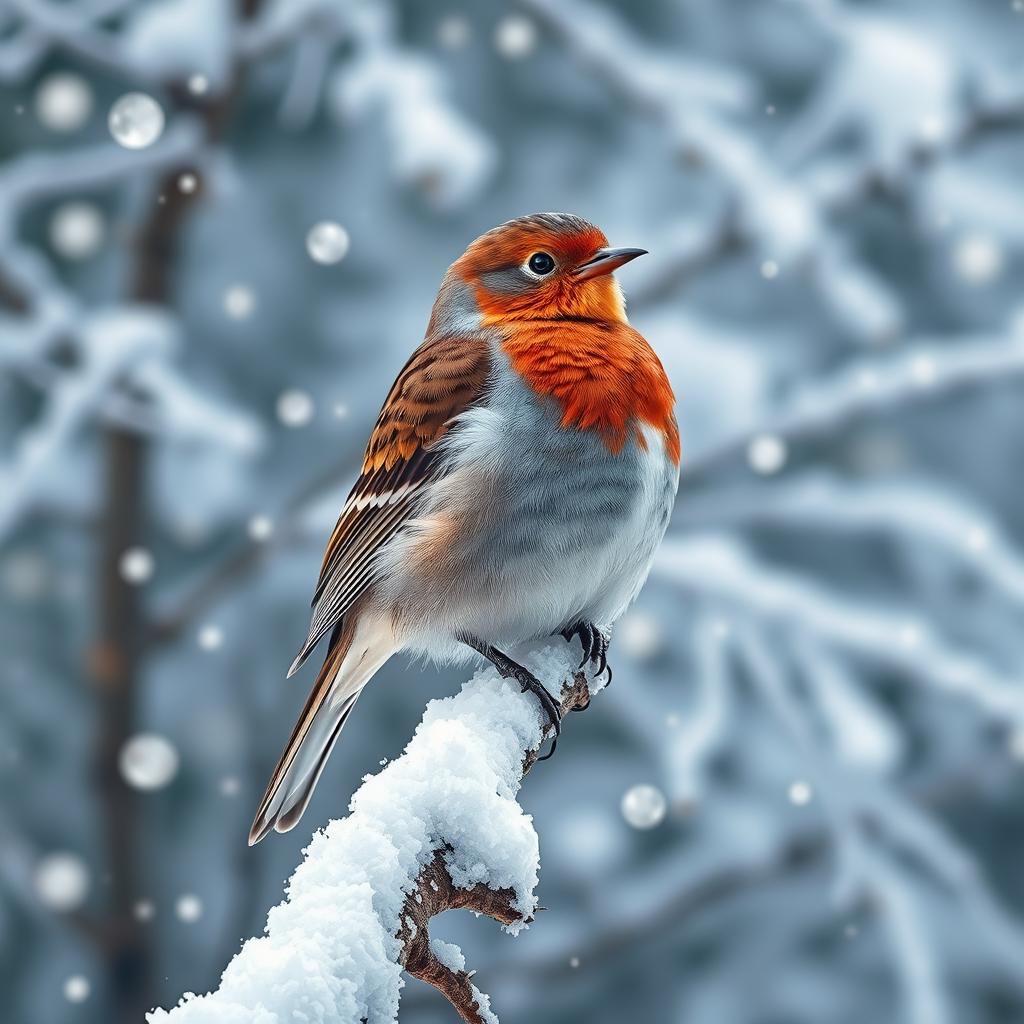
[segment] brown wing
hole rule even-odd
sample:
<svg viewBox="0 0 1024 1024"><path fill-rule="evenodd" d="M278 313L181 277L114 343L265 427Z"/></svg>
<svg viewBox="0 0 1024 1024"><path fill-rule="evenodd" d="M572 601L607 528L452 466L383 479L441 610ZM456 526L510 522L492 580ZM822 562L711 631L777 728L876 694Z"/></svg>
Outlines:
<svg viewBox="0 0 1024 1024"><path fill-rule="evenodd" d="M449 336L425 341L411 356L388 394L369 440L361 472L343 508L324 554L319 581L313 599L313 613L309 636L288 674L294 673L323 636L340 620L352 603L375 578L375 553L398 531L418 507L423 487L444 472L444 460L437 447L457 416L482 400L490 368L489 347L483 339Z"/></svg>

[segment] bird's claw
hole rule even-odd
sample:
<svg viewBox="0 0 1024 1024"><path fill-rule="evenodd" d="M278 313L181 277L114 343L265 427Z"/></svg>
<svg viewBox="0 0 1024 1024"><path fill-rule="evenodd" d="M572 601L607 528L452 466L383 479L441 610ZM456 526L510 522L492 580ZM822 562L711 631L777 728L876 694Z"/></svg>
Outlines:
<svg viewBox="0 0 1024 1024"><path fill-rule="evenodd" d="M470 634L464 634L459 637L460 641L473 648L492 664L503 678L514 678L520 685L523 692L529 691L537 697L547 717L553 733L551 750L537 760L546 760L554 754L560 732L562 714L560 705L539 679L531 672L500 650Z"/></svg>
<svg viewBox="0 0 1024 1024"><path fill-rule="evenodd" d="M589 662L592 666L596 666L595 677L599 677L607 671L608 677L607 686L612 682L612 671L608 664L607 653L611 637L591 622L579 621L559 632L561 636L570 643L575 636L579 638L583 654L579 667L581 669Z"/></svg>
<svg viewBox="0 0 1024 1024"><path fill-rule="evenodd" d="M522 692L531 692L537 697L546 715L553 730L551 747L547 754L538 757L538 761L548 760L555 752L560 734L562 713L558 702L538 678L522 666L518 666L514 674L521 687Z"/></svg>

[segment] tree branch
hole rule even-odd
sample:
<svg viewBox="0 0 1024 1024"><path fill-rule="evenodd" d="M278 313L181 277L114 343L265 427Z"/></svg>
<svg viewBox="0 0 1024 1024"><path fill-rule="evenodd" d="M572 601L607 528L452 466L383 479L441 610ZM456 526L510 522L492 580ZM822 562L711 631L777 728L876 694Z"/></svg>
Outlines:
<svg viewBox="0 0 1024 1024"><path fill-rule="evenodd" d="M468 1024L496 1022L486 996L475 987L458 948L430 938L430 919L448 910L465 909L491 917L513 934L533 921L539 858L537 837L531 821L516 801L516 794L550 730L535 699L489 669L466 684L457 696L430 702L421 723L402 755L376 775L366 779L351 801L350 814L316 834L287 886L287 900L269 913L265 936L248 940L224 972L218 990L203 997L188 997L172 1011L156 1010L148 1018L151 1024L197 1024L248 1019L261 1007L289 1019L300 1010L309 1024L356 1024L368 1020L391 1020L397 1015L402 970L438 989ZM528 653L522 660L558 694L563 713L586 708L596 688L577 667L579 646L559 644Z"/></svg>
<svg viewBox="0 0 1024 1024"><path fill-rule="evenodd" d="M1024 371L1024 344L1014 335L969 337L959 336L926 340L892 356L857 359L831 375L803 385L756 425L735 430L683 459L682 470L684 480L689 481L736 462L741 458L753 438L766 434L790 443L829 437L858 418L891 410L904 411L914 403L928 401L974 387L1000 384L1018 378Z"/></svg>

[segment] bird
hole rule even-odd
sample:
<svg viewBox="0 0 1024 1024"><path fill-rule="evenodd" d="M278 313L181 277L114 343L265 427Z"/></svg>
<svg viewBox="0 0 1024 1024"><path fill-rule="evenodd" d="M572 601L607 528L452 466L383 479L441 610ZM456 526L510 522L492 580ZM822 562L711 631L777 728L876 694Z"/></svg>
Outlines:
<svg viewBox="0 0 1024 1024"><path fill-rule="evenodd" d="M641 589L669 520L679 482L680 444L674 393L661 362L649 344L627 321L623 293L612 273L647 250L611 247L601 229L571 213L539 213L513 219L484 233L450 266L439 288L422 344L415 349L387 395L369 439L362 466L326 546L314 595L309 633L287 675L292 676L326 637L326 656L254 817L248 844L294 827L305 810L328 757L362 690L397 651L455 664L482 658L536 696L558 739L559 705L540 680L509 654L518 645L555 635L581 642L584 664L605 670L611 627Z"/></svg>

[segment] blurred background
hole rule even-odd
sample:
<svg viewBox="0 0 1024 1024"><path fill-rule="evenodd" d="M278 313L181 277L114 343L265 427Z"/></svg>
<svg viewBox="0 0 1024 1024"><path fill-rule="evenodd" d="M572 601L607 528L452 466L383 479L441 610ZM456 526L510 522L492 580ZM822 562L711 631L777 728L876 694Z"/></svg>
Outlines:
<svg viewBox="0 0 1024 1024"><path fill-rule="evenodd" d="M481 230L536 210L574 211L651 254L620 273L633 322L661 354L678 393L684 457L677 512L647 589L614 633L615 685L567 730L556 758L528 776L522 798L542 837L541 919L517 940L468 915L444 917L436 933L464 944L503 1021L637 1020L694 1024L992 1024L1024 1020L1024 454L1024 191L1024 0L651 0L524 0L518 3L393 0L3 0L0 12L0 1011L3 1022L141 1022L143 1010L213 986L243 937L258 934L313 828L342 813L362 776L403 749L429 698L453 692L465 677L394 659L361 702L300 829L247 850L247 825L310 681L283 677L304 633L320 555L387 387L422 334L443 270ZM401 1007L405 1024L454 1018L435 992L411 981Z"/></svg>

